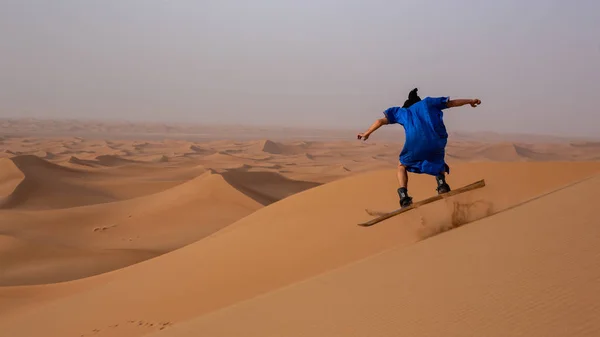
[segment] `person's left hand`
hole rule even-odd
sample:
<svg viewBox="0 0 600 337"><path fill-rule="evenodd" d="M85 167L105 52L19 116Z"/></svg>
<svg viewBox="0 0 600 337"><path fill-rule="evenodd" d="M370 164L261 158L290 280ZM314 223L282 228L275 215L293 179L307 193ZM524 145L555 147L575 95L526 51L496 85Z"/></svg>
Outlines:
<svg viewBox="0 0 600 337"><path fill-rule="evenodd" d="M469 104L473 107L477 107L480 103L481 105L481 101L478 99L473 99L471 103Z"/></svg>
<svg viewBox="0 0 600 337"><path fill-rule="evenodd" d="M357 137L360 141L361 139L365 141L369 138L369 134L365 133L359 133L357 136Z"/></svg>

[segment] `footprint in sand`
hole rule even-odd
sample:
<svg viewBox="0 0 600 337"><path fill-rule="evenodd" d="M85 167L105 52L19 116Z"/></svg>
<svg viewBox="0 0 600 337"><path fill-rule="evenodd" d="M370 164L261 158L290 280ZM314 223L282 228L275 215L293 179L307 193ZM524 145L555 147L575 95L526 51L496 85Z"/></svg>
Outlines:
<svg viewBox="0 0 600 337"><path fill-rule="evenodd" d="M112 224L114 225L99 227L97 227L92 230L95 232L102 232L112 228L117 227L117 224Z"/></svg>
<svg viewBox="0 0 600 337"><path fill-rule="evenodd" d="M168 321L166 322L153 322L141 320L129 320L124 324L118 323L107 326L113 330L119 328L123 328L127 329L127 324L130 328L136 329L136 327L157 330L163 330L173 325L174 324ZM93 336L98 337L104 335L104 333L100 334L101 333L101 329L94 328L91 332L85 334L81 334L80 337L86 337ZM106 332L106 333L110 334L110 332Z"/></svg>

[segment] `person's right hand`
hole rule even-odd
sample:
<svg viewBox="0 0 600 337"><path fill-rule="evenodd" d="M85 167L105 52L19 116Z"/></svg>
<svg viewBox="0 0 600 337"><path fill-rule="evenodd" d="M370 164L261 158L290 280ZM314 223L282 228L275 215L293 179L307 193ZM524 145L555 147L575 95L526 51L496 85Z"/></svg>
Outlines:
<svg viewBox="0 0 600 337"><path fill-rule="evenodd" d="M471 103L469 104L473 107L477 107L480 103L481 105L481 101L478 99L473 99Z"/></svg>
<svg viewBox="0 0 600 337"><path fill-rule="evenodd" d="M357 137L360 141L362 139L366 141L368 139L369 135L370 134L364 133L359 133L357 136Z"/></svg>

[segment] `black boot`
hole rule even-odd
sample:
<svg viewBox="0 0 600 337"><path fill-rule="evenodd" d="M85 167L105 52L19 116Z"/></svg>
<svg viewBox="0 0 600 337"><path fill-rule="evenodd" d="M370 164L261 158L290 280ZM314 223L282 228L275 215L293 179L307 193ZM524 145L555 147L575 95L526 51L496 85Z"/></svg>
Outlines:
<svg viewBox="0 0 600 337"><path fill-rule="evenodd" d="M451 191L451 189L445 180L445 175L443 174L439 174L441 175L436 176L437 185L437 190L438 194L440 194L447 193Z"/></svg>
<svg viewBox="0 0 600 337"><path fill-rule="evenodd" d="M398 192L400 199L399 203L402 208L410 206L412 203L412 197L408 196L407 190L408 189L403 187L398 189Z"/></svg>

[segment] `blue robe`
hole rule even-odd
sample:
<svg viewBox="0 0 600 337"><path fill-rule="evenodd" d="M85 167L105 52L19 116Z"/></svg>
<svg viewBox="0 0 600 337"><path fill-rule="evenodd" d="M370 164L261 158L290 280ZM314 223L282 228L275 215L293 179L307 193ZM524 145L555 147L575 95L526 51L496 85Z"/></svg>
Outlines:
<svg viewBox="0 0 600 337"><path fill-rule="evenodd" d="M400 124L404 127L406 138L404 146L399 156L399 160L407 169L410 172L421 174L437 175L444 172L449 173L449 168L445 161L445 149L447 142L448 135L443 120L443 114L442 110L447 108L448 97L427 97L407 108L392 107L384 111L384 115L388 120L390 124Z"/></svg>

